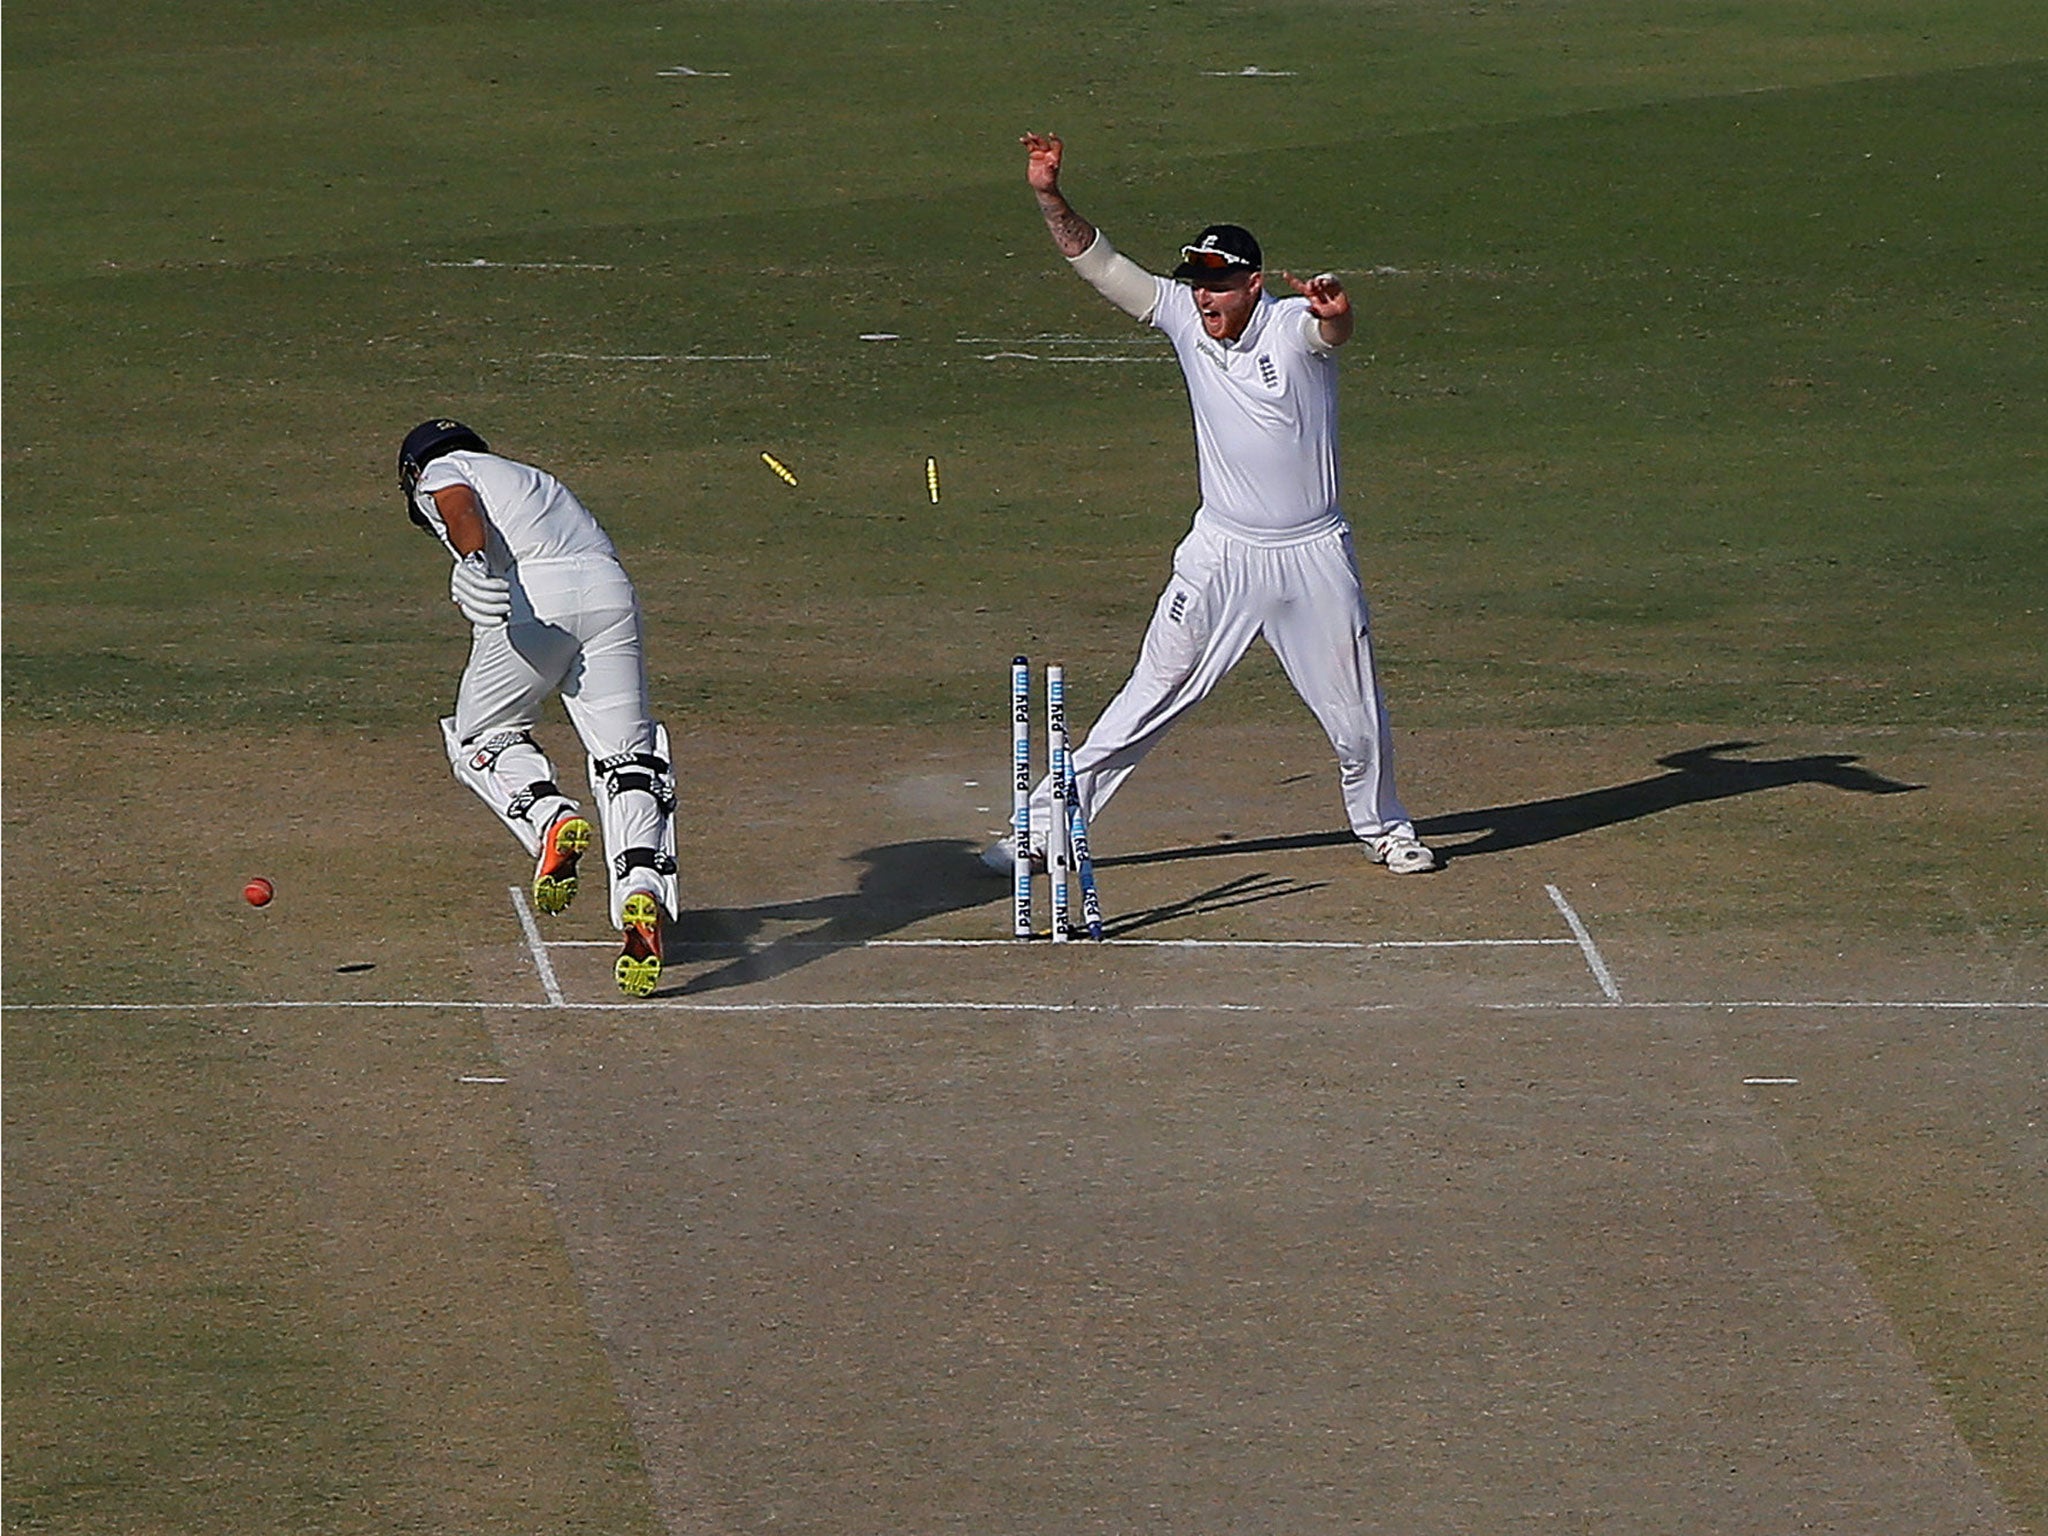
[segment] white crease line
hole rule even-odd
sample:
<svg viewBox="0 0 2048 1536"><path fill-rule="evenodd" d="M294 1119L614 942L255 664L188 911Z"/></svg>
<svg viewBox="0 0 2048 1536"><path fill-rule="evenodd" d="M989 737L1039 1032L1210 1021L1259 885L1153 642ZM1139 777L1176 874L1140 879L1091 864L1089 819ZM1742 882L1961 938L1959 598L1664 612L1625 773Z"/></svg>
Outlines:
<svg viewBox="0 0 2048 1536"><path fill-rule="evenodd" d="M1498 947L1574 947L1576 940L1549 938L1411 941L1286 941L1111 938L1086 946L1090 948L1146 947L1185 950L1314 950L1367 951L1381 949L1491 948ZM1029 950L1045 942L1028 943L1012 938L936 938L832 941L804 939L746 941L745 945L716 941L699 941L669 945L669 953L716 953L740 947L751 953L773 950L806 949L825 951L906 948L989 948L1005 950ZM547 942L549 948L613 948L610 941L558 940Z"/></svg>
<svg viewBox="0 0 2048 1536"><path fill-rule="evenodd" d="M1412 1001L1346 1005L1240 1004L1197 1002L1094 1004L905 999L893 1000L714 1003L655 997L637 1001L599 1002L525 1002L473 999L326 999L140 1003L72 1002L0 1004L0 1013L166 1013L327 1010L391 1010L596 1011L668 1009L672 1011L719 1013L882 1011L1058 1013L1223 1012L1291 1014L1414 1012L1444 1004ZM1638 1002L1549 1001L1454 1003L1483 1012L1677 1012L1702 1010L2038 1012L2048 1017L2048 1001L1773 999L1694 999Z"/></svg>
<svg viewBox="0 0 2048 1536"><path fill-rule="evenodd" d="M1107 943L1176 948L1263 949L1402 949L1542 947L1569 946L1574 941L1549 938L1503 939L1348 941L1285 941L1173 939L1113 939ZM1015 941L989 940L984 942L1002 944Z"/></svg>
<svg viewBox="0 0 2048 1536"><path fill-rule="evenodd" d="M1545 888L1554 904L1569 926L1596 981L1609 1001L1617 1003L1622 1001L1620 992L1588 930L1557 886L1547 884Z"/></svg>
<svg viewBox="0 0 2048 1536"><path fill-rule="evenodd" d="M508 888L526 940L529 953L534 963L549 1002L552 1006L561 1006L565 1001L547 953L547 946L542 938L527 901L525 892L520 886Z"/></svg>
<svg viewBox="0 0 2048 1536"><path fill-rule="evenodd" d="M1649 1001L1616 1001L1607 1002L1520 1002L1491 1003L1477 1005L1490 1011L1537 1011L1585 1009L1621 1011L1755 1010L1980 1011L2038 1011L2048 1014L2048 1001L1889 1000L1799 999L1700 999Z"/></svg>
<svg viewBox="0 0 2048 1536"><path fill-rule="evenodd" d="M614 265L606 263L530 261L518 262L504 262L475 258L470 260L450 261L430 261L425 264L434 268L472 269L614 271Z"/></svg>

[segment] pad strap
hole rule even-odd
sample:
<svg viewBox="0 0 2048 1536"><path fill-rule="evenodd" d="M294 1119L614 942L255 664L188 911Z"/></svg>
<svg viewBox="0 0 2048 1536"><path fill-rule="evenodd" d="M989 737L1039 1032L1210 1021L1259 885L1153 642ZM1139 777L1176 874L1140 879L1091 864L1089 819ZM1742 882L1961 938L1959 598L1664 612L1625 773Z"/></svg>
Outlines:
<svg viewBox="0 0 2048 1536"><path fill-rule="evenodd" d="M543 797L565 798L552 780L540 780L532 783L512 797L506 805L506 815L528 821L534 805Z"/></svg>
<svg viewBox="0 0 2048 1536"><path fill-rule="evenodd" d="M649 753L629 752L596 760L596 765L599 773L608 774L625 767L634 766L644 767L657 773L667 773L669 764L657 755Z"/></svg>
<svg viewBox="0 0 2048 1536"><path fill-rule="evenodd" d="M598 760L597 767L604 779L608 795L612 797L631 791L639 791L651 795L664 814L674 812L677 797L668 777L668 764L657 755L642 753L629 753Z"/></svg>

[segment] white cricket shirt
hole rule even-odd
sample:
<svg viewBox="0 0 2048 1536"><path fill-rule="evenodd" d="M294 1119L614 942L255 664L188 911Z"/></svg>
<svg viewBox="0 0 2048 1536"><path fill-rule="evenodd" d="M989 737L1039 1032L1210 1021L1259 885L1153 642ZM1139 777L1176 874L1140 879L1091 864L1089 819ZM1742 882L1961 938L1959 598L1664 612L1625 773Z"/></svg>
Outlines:
<svg viewBox="0 0 2048 1536"><path fill-rule="evenodd" d="M617 562L616 548L595 518L566 486L543 470L492 453L458 450L433 459L422 472L414 502L445 544L448 533L430 493L459 484L470 486L481 503L490 534L489 565L501 573L508 562L599 557Z"/></svg>
<svg viewBox="0 0 2048 1536"><path fill-rule="evenodd" d="M1337 440L1336 363L1304 298L1261 295L1243 334L1234 342L1216 341L1205 333L1189 287L1157 276L1158 295L1149 321L1172 342L1183 370L1193 414L1202 503L1198 511L1228 532L1254 542L1291 543L1342 527Z"/></svg>

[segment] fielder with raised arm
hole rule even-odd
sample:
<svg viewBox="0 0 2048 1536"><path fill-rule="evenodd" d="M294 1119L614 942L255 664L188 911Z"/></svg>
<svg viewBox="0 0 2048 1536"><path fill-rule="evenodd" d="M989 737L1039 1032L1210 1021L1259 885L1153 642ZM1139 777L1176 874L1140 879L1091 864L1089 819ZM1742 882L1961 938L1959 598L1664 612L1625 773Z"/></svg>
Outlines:
<svg viewBox="0 0 2048 1536"><path fill-rule="evenodd" d="M1201 500L1150 623L1134 671L1073 754L1075 790L1091 829L1102 806L1183 713L1205 698L1262 634L1334 745L1348 820L1372 860L1401 875L1433 870L1437 857L1421 842L1395 791L1391 734L1372 654L1369 614L1339 498L1335 353L1353 334L1353 305L1335 276L1285 277L1297 296L1276 299L1265 291L1260 246L1236 225L1212 225L1186 247L1170 279L1152 274L1122 255L1068 203L1060 188L1062 140L1026 133L1027 175L1055 244L1080 276L1131 317L1163 331L1178 355L1192 408ZM1040 782L1031 801L1031 857L1042 861L1052 802L1050 783ZM984 855L993 868L1012 869L1014 834Z"/></svg>
<svg viewBox="0 0 2048 1536"><path fill-rule="evenodd" d="M546 696L557 693L588 754L588 780L597 803L609 865L612 918L624 936L614 978L627 995L647 996L661 975L663 924L676 913L675 792L666 729L652 719L637 595L606 532L563 483L540 469L491 453L481 436L456 420L424 421L405 437L398 456L398 478L412 521L441 540L455 559L450 596L472 625L472 650L459 685L454 715L440 722L454 776L485 802L536 860L532 888L535 907L552 914L566 909L578 891L578 862L595 836L577 801L558 787L553 767L531 734Z"/></svg>

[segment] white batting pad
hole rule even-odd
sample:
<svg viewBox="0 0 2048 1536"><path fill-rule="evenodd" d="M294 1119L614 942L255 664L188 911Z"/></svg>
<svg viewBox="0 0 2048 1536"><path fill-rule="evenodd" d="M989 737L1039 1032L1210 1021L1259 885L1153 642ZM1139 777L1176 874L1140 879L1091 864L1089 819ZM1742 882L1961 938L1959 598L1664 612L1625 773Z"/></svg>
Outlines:
<svg viewBox="0 0 2048 1536"><path fill-rule="evenodd" d="M538 857L542 833L561 811L577 808L577 802L557 790L534 794L532 786L553 782L552 764L528 734L515 731L488 732L466 749L457 737L453 716L440 719L445 748L455 777L489 806L531 856Z"/></svg>
<svg viewBox="0 0 2048 1536"><path fill-rule="evenodd" d="M654 723L655 753L666 767L658 777L667 798L642 788L627 787L614 794L595 757L586 757L592 798L599 809L614 926L622 925L622 909L627 896L638 890L653 890L671 919L679 912L680 884L676 866L677 844L675 817L676 783L668 733L661 722ZM621 858L630 850L651 850L663 861L660 870L636 867L622 873ZM649 771L637 766L624 770L631 775Z"/></svg>

